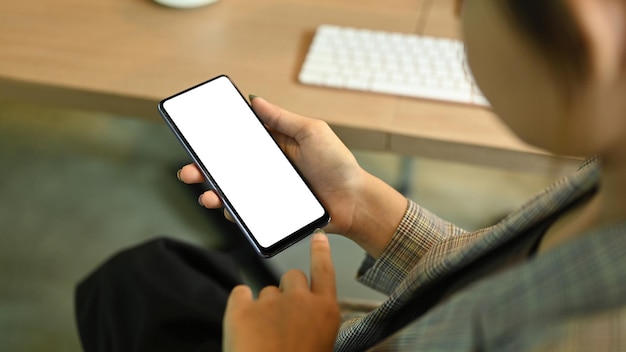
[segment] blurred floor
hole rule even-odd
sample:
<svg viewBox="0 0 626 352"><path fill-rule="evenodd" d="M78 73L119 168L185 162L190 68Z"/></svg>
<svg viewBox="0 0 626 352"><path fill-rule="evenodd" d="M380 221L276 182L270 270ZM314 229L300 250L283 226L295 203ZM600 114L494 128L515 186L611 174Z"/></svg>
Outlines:
<svg viewBox="0 0 626 352"><path fill-rule="evenodd" d="M203 246L220 246L219 228L205 210L196 205L194 190L176 180L175 171L189 160L164 124L123 117L61 109L27 106L3 101L0 109L0 351L80 351L73 318L73 288L77 281L110 255L121 249L159 235L166 235ZM364 167L391 184L398 185L402 182L401 169L408 167L410 197L439 215L468 229L478 228L491 223L551 182L552 178L422 159L407 159L389 154L354 151ZM339 296L382 300L382 295L354 282L355 271L364 255L362 250L343 238L331 236L334 258L338 273ZM266 262L279 273L292 268L308 269L308 244L304 241Z"/></svg>

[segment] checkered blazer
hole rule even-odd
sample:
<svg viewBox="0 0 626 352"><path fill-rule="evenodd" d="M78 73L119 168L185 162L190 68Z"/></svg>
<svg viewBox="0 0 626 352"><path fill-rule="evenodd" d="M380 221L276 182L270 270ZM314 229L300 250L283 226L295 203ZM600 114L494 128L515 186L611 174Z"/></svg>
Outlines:
<svg viewBox="0 0 626 352"><path fill-rule="evenodd" d="M388 299L368 312L349 316L342 325L334 348L339 351L478 351L562 350L585 351L626 350L626 223L592 231L587 235L471 283L448 297L442 298L443 293L462 269L497 251L500 246L525 234L535 225L593 191L597 187L600 173L598 161L590 160L571 176L560 180L494 226L470 233L435 216L411 202L400 225L382 256L377 260L367 257L358 276L361 282L388 295Z"/></svg>

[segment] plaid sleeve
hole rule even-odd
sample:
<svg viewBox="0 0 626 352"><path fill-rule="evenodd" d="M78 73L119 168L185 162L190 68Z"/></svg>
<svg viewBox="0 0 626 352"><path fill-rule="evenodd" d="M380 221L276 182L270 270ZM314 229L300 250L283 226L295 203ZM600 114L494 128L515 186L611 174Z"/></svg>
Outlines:
<svg viewBox="0 0 626 352"><path fill-rule="evenodd" d="M376 260L368 255L358 271L358 280L365 285L384 293L389 293L404 279L407 274L433 245L445 238L467 232L466 231L440 218L410 200L406 212L391 240L381 256Z"/></svg>

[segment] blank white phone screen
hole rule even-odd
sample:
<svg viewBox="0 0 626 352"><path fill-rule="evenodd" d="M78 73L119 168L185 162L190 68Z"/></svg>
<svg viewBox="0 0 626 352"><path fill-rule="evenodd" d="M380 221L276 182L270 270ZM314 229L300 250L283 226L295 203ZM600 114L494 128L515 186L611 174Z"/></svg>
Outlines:
<svg viewBox="0 0 626 352"><path fill-rule="evenodd" d="M324 209L295 170L237 90L227 77L222 76L204 84L166 100L163 107L192 150L211 176L251 234L262 247L269 247L303 227L322 217L325 213Z"/></svg>

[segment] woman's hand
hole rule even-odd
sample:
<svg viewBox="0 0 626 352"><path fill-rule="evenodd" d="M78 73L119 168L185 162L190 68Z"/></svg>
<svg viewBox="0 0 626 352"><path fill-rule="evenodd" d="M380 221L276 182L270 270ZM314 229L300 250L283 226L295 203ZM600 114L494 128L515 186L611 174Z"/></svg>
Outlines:
<svg viewBox="0 0 626 352"><path fill-rule="evenodd" d="M252 103L253 109L270 130L279 145L304 176L329 212L332 220L325 230L332 233L342 234L356 242L374 257L378 257L383 251L398 225L406 209L407 200L391 187L363 170L347 147L341 142L328 125L323 121L304 117L279 108L260 98L253 98ZM179 179L187 183L200 183L205 181L195 164L190 164L183 167L178 174ZM207 208L218 208L224 206L214 191L206 191L199 199L200 203Z"/></svg>
<svg viewBox="0 0 626 352"><path fill-rule="evenodd" d="M296 270L289 271L282 277L279 288L272 286L266 287L261 291L257 300L253 299L251 289L246 286L238 286L233 289L228 301L223 323L224 329L223 351L303 351L332 351L340 323L340 313L336 297L335 276L327 237L321 232L313 235L311 242L311 285L309 286L305 274Z"/></svg>
<svg viewBox="0 0 626 352"><path fill-rule="evenodd" d="M330 225L325 229L329 232L343 234L349 233L354 216L356 200L363 181L363 171L352 154L339 139L325 122L300 116L281 109L260 98L254 98L251 105L259 117L268 127L279 145L308 181L316 194L329 212L332 220ZM195 164L189 164L182 168L178 177L186 183L199 183L205 181ZM199 202L207 208L218 208L223 206L217 195L212 190L201 195Z"/></svg>

